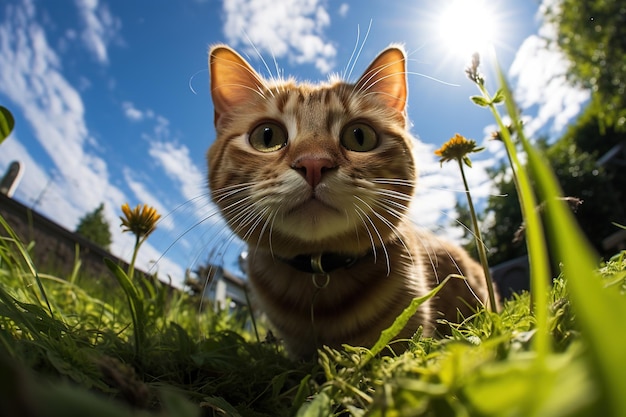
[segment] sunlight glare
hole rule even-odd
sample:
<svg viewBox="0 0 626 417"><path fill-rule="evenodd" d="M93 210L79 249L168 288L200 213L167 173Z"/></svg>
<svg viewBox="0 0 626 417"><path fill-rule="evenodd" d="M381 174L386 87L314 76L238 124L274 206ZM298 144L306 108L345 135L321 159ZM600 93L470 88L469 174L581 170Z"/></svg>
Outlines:
<svg viewBox="0 0 626 417"><path fill-rule="evenodd" d="M498 23L494 12L487 1L479 0L454 0L447 3L439 18L438 26L440 38L451 53L456 55L469 56L474 52L483 53L493 45Z"/></svg>

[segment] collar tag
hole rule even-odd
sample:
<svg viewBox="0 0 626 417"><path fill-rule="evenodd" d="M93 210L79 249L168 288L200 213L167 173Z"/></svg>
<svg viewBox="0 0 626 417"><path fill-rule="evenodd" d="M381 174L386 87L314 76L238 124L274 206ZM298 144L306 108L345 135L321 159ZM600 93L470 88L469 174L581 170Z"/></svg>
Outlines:
<svg viewBox="0 0 626 417"><path fill-rule="evenodd" d="M318 253L318 254L311 255L310 263L311 267L312 270L314 274L327 274L327 271L324 270L322 263L322 253Z"/></svg>

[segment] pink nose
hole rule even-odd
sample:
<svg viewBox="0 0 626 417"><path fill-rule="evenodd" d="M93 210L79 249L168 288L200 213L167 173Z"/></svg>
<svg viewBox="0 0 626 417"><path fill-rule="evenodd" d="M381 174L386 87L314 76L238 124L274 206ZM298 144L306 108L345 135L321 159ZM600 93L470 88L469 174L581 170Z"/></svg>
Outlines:
<svg viewBox="0 0 626 417"><path fill-rule="evenodd" d="M300 172L312 188L315 188L321 181L323 173L327 170L336 167L332 160L325 158L306 157L302 157L294 163L293 168Z"/></svg>

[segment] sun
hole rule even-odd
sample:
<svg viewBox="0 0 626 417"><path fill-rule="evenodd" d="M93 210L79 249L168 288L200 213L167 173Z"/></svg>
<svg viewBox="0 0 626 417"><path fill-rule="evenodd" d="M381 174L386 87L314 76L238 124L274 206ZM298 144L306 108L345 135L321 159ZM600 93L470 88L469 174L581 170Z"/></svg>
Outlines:
<svg viewBox="0 0 626 417"><path fill-rule="evenodd" d="M496 41L495 36L497 32L498 20L497 15L489 2L482 0L453 0L446 3L439 16L437 25L440 39L449 52L455 55L469 56L475 52L483 53L489 50Z"/></svg>

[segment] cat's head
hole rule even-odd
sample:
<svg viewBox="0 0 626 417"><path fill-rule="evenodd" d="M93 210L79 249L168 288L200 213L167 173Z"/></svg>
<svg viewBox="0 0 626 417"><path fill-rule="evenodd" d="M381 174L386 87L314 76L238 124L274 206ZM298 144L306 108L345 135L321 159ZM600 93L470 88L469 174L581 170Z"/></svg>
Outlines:
<svg viewBox="0 0 626 417"><path fill-rule="evenodd" d="M416 175L411 143L413 139L407 131L405 109L407 97L406 57L402 48L394 46L382 51L355 84L337 80L317 85L263 78L236 52L224 45L211 48L209 62L217 137L209 152L209 182L213 200L219 207L232 230L251 245L268 248L283 255L329 251L348 253L364 252L396 236L395 227L404 215L415 185Z"/></svg>

